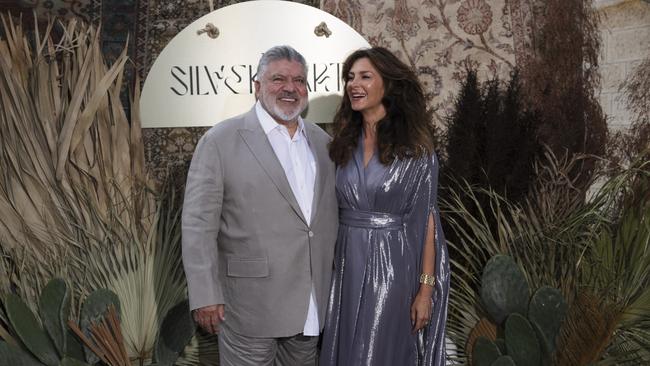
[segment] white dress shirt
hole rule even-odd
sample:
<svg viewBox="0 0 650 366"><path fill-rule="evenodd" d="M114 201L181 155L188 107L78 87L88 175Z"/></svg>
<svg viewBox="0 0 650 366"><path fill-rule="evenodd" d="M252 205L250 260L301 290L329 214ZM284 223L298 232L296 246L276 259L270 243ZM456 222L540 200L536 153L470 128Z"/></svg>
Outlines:
<svg viewBox="0 0 650 366"><path fill-rule="evenodd" d="M302 119L298 116L298 126L292 138L287 128L283 125L277 123L264 109L258 100L255 107L257 116L264 131L284 171L293 193L308 224L310 224L316 169L316 163L310 148ZM312 284L309 307L303 333L307 336L318 336L320 330L317 307L315 299L315 292Z"/></svg>

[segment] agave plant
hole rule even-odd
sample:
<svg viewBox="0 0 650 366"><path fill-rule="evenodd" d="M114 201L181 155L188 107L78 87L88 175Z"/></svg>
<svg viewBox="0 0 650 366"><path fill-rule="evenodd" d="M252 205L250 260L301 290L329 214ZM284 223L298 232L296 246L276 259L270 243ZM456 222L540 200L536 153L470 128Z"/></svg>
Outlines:
<svg viewBox="0 0 650 366"><path fill-rule="evenodd" d="M522 205L514 205L490 190L481 190L465 185L459 185L471 198L472 208L479 207L478 214L473 215L454 190L447 192L440 208L459 239L451 245L458 255L452 262L452 285L449 304L448 335L460 349L452 361L463 364L469 362L469 353L480 334L496 334L496 326L485 319L489 312L480 298L482 268L493 255L508 254L525 270L525 278L533 289L546 285L559 289L567 302L567 317L560 330L556 356L551 362L558 365L615 364L644 364L650 362L648 333L650 322L650 245L648 241L648 200L642 206L625 204L627 192L632 192L632 185L639 181L648 181L650 161L640 161L599 185L587 198L575 189L566 172L578 163L574 160L558 159L549 154L545 165L536 167L539 183L530 199ZM478 196L487 197L488 206L481 208Z"/></svg>
<svg viewBox="0 0 650 366"><path fill-rule="evenodd" d="M104 61L99 40L99 30L72 19L65 23L51 21L44 32L37 27L29 36L7 16L3 16L4 37L0 39L0 206L0 297L14 292L38 315L38 295L51 277L63 278L71 291L71 319L78 320L82 311L81 300L97 289L107 288L120 298L120 325L128 358L135 364L148 364L152 362L163 316L176 304L186 297L186 287L180 259L180 206L172 184L157 187L148 177L145 166L138 107L139 88L132 94L130 119L125 113L120 98L124 68L127 63L126 48L110 66ZM215 352L214 337L195 338L179 362L212 364ZM6 315L0 311L0 337L9 343L19 343L12 332Z"/></svg>

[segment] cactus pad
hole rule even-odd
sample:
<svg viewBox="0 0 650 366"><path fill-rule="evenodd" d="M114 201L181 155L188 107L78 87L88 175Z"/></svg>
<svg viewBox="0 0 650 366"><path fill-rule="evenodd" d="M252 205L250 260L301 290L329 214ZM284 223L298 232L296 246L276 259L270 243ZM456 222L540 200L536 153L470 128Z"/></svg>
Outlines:
<svg viewBox="0 0 650 366"><path fill-rule="evenodd" d="M537 338L535 331L529 322L520 314L514 313L507 318L505 325L505 340L507 353L514 360L517 365L536 366L541 366L541 353L540 344Z"/></svg>
<svg viewBox="0 0 650 366"><path fill-rule="evenodd" d="M525 316L530 295L529 287L526 278L521 270L511 257L504 255L496 255L489 260L486 265L483 272L480 292L481 298L487 312L497 324L501 324L507 317L510 313L518 313Z"/></svg>

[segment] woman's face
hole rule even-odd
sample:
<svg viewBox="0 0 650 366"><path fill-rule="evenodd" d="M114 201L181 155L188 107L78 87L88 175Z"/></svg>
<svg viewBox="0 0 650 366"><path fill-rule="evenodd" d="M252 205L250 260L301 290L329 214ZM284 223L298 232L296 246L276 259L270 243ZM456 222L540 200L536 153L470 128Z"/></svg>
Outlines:
<svg viewBox="0 0 650 366"><path fill-rule="evenodd" d="M360 58L354 62L347 76L346 89L353 110L360 112L365 115L368 113L373 115L378 114L385 115L385 110L381 101L384 95L384 85L383 80L377 69L374 67L368 58Z"/></svg>

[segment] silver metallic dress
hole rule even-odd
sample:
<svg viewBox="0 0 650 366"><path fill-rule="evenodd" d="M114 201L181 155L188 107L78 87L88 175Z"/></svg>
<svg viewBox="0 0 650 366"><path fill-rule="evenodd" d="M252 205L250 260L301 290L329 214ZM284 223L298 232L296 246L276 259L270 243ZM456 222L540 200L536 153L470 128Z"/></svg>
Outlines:
<svg viewBox="0 0 650 366"><path fill-rule="evenodd" d="M449 259L436 202L438 161L435 155L416 159L395 160L389 167L379 163L377 151L364 169L363 162L363 150L360 142L352 160L337 169L336 186L340 212L340 222L335 257L335 269L325 325L319 366L346 366L369 365L404 366L445 365L445 329L449 288ZM424 330L413 335L409 309L419 288L423 247L429 214L435 217L436 284L432 298L433 308L431 320Z"/></svg>

